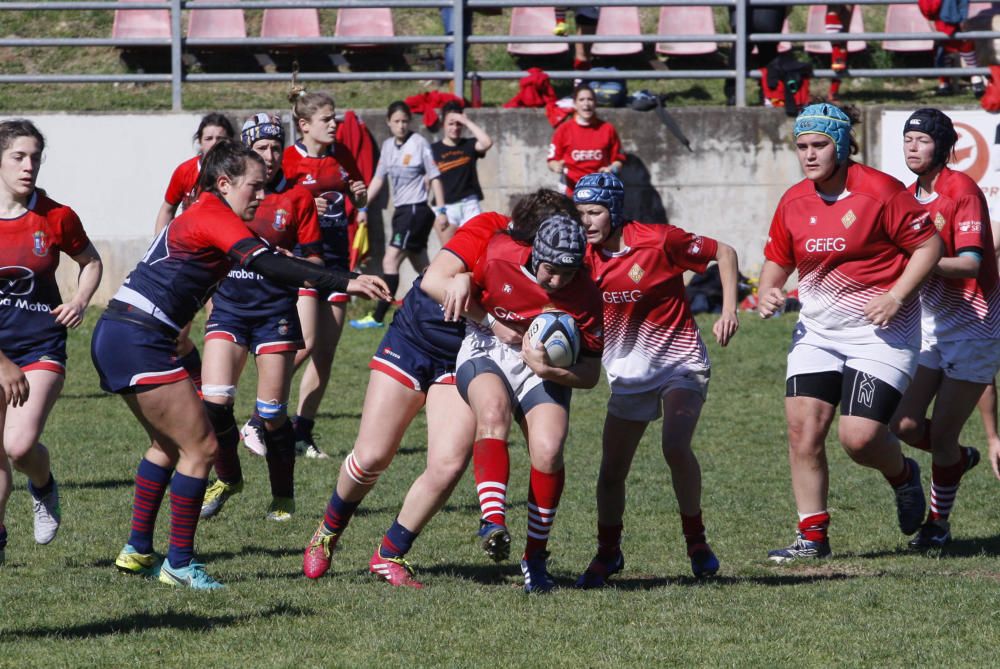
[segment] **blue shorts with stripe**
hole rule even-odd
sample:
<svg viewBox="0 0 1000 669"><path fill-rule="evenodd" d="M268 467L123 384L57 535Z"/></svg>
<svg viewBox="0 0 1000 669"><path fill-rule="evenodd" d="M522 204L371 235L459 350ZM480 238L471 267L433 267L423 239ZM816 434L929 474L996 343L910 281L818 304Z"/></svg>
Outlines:
<svg viewBox="0 0 1000 669"><path fill-rule="evenodd" d="M304 347L303 337L297 313L294 309L286 314L270 315L251 318L226 311L223 305L215 305L205 327L205 341L219 339L231 342L248 349L255 355L263 355L298 350Z"/></svg>
<svg viewBox="0 0 1000 669"><path fill-rule="evenodd" d="M30 337L13 343L9 346L1 345L5 342L0 342L0 348L5 356L24 371L40 370L56 372L64 375L67 357L66 348L67 335L64 329L62 332L48 333L42 339L34 339Z"/></svg>
<svg viewBox="0 0 1000 669"><path fill-rule="evenodd" d="M418 345L400 328L390 325L369 364L370 369L386 374L411 389L426 393L432 384L455 384L455 355L451 356L433 353Z"/></svg>
<svg viewBox="0 0 1000 669"><path fill-rule="evenodd" d="M154 317L113 300L96 325L91 342L91 353L93 362L98 372L102 389L108 392L118 393L133 392L146 388L176 382L190 377L179 361L176 349L177 332Z"/></svg>

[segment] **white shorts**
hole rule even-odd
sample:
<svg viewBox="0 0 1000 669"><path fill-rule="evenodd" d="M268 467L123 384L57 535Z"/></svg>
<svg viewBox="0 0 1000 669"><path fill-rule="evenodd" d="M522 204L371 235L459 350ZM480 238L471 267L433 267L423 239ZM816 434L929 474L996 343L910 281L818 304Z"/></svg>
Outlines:
<svg viewBox="0 0 1000 669"><path fill-rule="evenodd" d="M1000 339L983 339L981 340L966 340L923 342L919 357L919 365L934 370L940 369L947 378L973 383L990 384L1000 368Z"/></svg>
<svg viewBox="0 0 1000 669"><path fill-rule="evenodd" d="M457 202L445 205L447 218L449 224L459 227L472 218L481 213L480 201L475 195L471 195Z"/></svg>
<svg viewBox="0 0 1000 669"><path fill-rule="evenodd" d="M884 343L848 343L838 342L808 330L800 321L795 327L787 361L786 379L798 375L831 371L840 372L847 367L863 372L887 383L900 392L904 392L915 372L919 353L915 348Z"/></svg>
<svg viewBox="0 0 1000 669"><path fill-rule="evenodd" d="M663 385L655 389L637 393L612 393L607 404L608 413L620 419L638 422L651 422L662 417L662 401L665 395L674 390L683 389L698 393L704 401L707 396L710 372L706 370L679 369L669 377Z"/></svg>

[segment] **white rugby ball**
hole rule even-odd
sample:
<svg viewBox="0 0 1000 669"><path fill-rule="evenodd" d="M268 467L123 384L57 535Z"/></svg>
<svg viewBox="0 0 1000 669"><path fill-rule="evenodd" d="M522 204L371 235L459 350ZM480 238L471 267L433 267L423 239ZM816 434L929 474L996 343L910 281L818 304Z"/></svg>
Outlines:
<svg viewBox="0 0 1000 669"><path fill-rule="evenodd" d="M546 351L552 365L561 368L566 368L575 364L579 355L581 342L580 333L574 319L568 314L558 311L548 311L541 314L533 320L528 330L529 341L536 346L541 345Z"/></svg>

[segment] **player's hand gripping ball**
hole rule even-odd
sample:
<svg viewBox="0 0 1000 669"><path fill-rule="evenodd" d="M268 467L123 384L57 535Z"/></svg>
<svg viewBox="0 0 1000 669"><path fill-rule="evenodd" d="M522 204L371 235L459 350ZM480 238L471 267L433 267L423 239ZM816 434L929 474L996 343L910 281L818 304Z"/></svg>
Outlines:
<svg viewBox="0 0 1000 669"><path fill-rule="evenodd" d="M533 320L528 330L529 341L535 346L543 346L553 367L567 368L576 363L580 350L580 333L574 319L568 314L558 311L549 311L541 314Z"/></svg>

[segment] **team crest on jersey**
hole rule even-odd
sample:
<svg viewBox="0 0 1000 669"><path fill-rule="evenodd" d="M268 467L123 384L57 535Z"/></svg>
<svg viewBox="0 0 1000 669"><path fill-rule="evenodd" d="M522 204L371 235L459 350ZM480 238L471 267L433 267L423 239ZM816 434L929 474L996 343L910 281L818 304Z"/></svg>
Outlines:
<svg viewBox="0 0 1000 669"><path fill-rule="evenodd" d="M282 319L278 321L278 326L277 330L279 335L284 336L288 334L289 330L289 323L287 319Z"/></svg>
<svg viewBox="0 0 1000 669"><path fill-rule="evenodd" d="M33 254L42 258L48 254L49 245L47 240L47 236L44 231L38 230L33 235Z"/></svg>
<svg viewBox="0 0 1000 669"><path fill-rule="evenodd" d="M939 211L934 218L934 224L938 231L942 230L946 223L945 219Z"/></svg>
<svg viewBox="0 0 1000 669"><path fill-rule="evenodd" d="M702 248L703 240L701 236L695 236L692 240L687 250L687 253L692 256L700 253Z"/></svg>
<svg viewBox="0 0 1000 669"><path fill-rule="evenodd" d="M639 283L645 273L643 269L635 262L632 267L628 273L629 278L633 280L635 283Z"/></svg>
<svg viewBox="0 0 1000 669"><path fill-rule="evenodd" d="M508 294L512 293L512 285L508 283L504 283L502 289L503 293Z"/></svg>
<svg viewBox="0 0 1000 669"><path fill-rule="evenodd" d="M411 154L403 154L401 161L403 166L408 166L410 163L412 158Z"/></svg>
<svg viewBox="0 0 1000 669"><path fill-rule="evenodd" d="M849 229L857 219L856 215L854 214L853 210L849 210L841 219L843 226L844 224L845 229Z"/></svg>
<svg viewBox="0 0 1000 669"><path fill-rule="evenodd" d="M286 230L288 213L285 209L277 209L272 226L276 231L281 231Z"/></svg>

